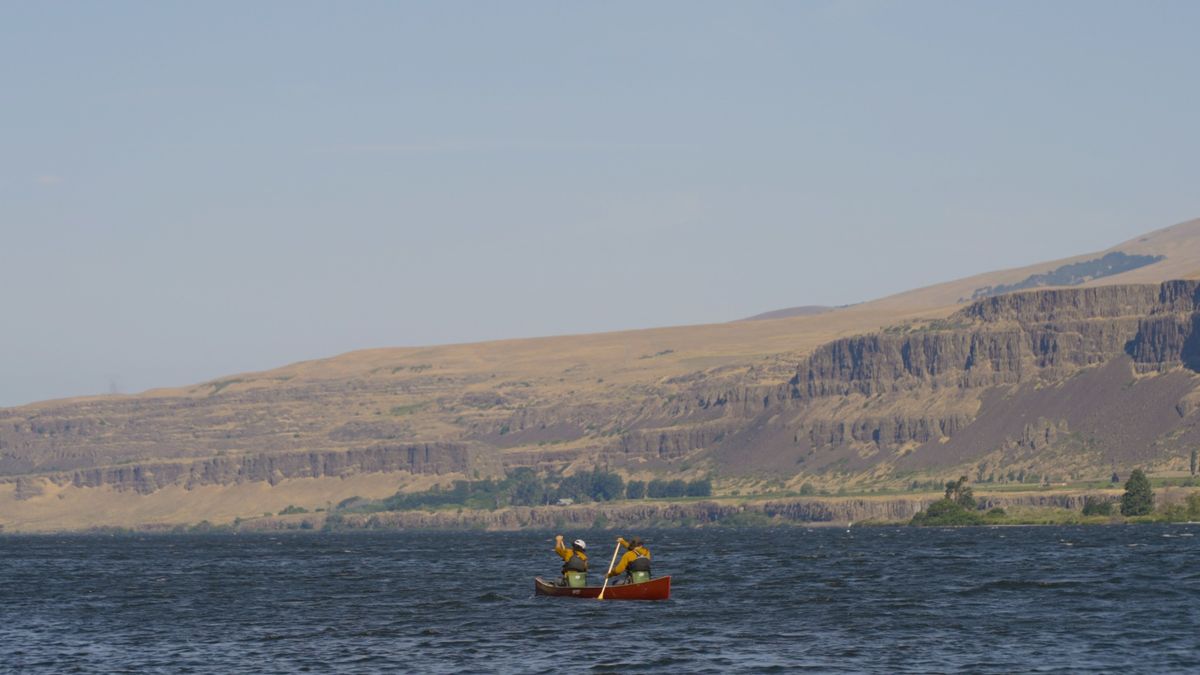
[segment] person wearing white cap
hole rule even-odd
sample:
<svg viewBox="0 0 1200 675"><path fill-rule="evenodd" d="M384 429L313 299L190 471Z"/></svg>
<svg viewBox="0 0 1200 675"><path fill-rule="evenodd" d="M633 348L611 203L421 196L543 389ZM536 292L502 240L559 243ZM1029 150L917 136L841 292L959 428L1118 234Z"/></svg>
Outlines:
<svg viewBox="0 0 1200 675"><path fill-rule="evenodd" d="M581 539L575 539L570 549L564 545L564 535L556 535L555 551L563 560L562 572L563 576L562 585L573 587L584 587L587 583L587 575L588 567L586 551L586 542Z"/></svg>

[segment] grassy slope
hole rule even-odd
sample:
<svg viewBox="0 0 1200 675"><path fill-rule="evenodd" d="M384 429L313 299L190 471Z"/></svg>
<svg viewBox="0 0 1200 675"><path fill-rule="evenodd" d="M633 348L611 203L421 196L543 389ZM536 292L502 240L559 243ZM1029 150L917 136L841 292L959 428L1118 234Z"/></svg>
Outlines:
<svg viewBox="0 0 1200 675"><path fill-rule="evenodd" d="M906 292L822 314L779 319L492 342L411 349L383 349L354 352L335 358L297 364L263 374L268 377L350 377L395 363L435 361L456 370L502 374L507 376L545 378L582 364L581 373L593 374L615 383L639 383L719 366L740 365L783 355L797 357L830 340L921 318L944 318L960 307L960 298L969 298L976 288L1017 282L1031 275L1043 273L1069 263L1093 259L1113 251L1168 256L1159 263L1084 284L1156 283L1169 279L1200 277L1200 218L1150 233L1105 250L1009 270L992 272ZM574 386L574 381L557 387L550 381L549 391ZM672 353L648 359L640 358L670 349Z"/></svg>
<svg viewBox="0 0 1200 675"><path fill-rule="evenodd" d="M862 333L910 320L947 317L977 288L1011 283L1070 263L1093 259L1113 251L1168 256L1159 263L1083 284L1157 283L1167 279L1200 278L1200 218L1156 231L1102 251L1006 270L996 271L897 294L819 315L578 335L518 339L440 346L360 350L329 358L298 363L263 372L232 375L210 383L180 388L151 390L137 396L141 399L175 395L204 396L212 393L214 383L231 382L220 390L236 391L261 386L276 386L282 381L342 379L369 376L390 369L435 364L440 374L537 379L550 395L576 389L594 376L610 384L637 384L711 368L751 364L765 359L797 357L821 344L843 336ZM474 388L486 391L492 384L485 382ZM560 376L569 370L570 377L559 382ZM653 356L670 349L671 353Z"/></svg>

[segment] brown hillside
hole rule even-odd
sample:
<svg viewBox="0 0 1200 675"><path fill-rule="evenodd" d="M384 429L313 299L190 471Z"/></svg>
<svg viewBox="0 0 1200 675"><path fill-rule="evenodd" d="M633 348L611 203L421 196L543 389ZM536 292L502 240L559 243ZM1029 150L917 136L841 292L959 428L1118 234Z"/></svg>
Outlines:
<svg viewBox="0 0 1200 675"><path fill-rule="evenodd" d="M1154 232L1103 252L960 280L816 315L709 325L432 347L367 350L177 389L56 401L0 411L0 524L27 529L226 518L280 508L276 501L305 499L309 508L351 496L384 496L402 485L419 486L453 477L495 475L515 466L566 468L602 464L633 475L713 472L724 486L765 479L886 485L970 466L983 477L1013 472L1091 476L1134 461L1176 468L1180 448L1192 438L1192 322L1196 288L1163 280L1200 277L1200 220ZM965 302L980 289L1015 284L1114 252L1165 259L1058 291L1041 289Z"/></svg>

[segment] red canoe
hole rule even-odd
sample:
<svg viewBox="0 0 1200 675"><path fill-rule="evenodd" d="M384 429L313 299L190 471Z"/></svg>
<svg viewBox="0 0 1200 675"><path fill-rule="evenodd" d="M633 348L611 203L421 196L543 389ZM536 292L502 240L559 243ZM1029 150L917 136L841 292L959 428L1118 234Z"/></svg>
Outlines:
<svg viewBox="0 0 1200 675"><path fill-rule="evenodd" d="M645 582L636 584L629 584L609 585L604 593L604 600L665 600L669 598L670 592L670 576L665 576ZM599 598L602 586L590 586L579 588L564 587L535 576L535 592L539 595L585 598Z"/></svg>

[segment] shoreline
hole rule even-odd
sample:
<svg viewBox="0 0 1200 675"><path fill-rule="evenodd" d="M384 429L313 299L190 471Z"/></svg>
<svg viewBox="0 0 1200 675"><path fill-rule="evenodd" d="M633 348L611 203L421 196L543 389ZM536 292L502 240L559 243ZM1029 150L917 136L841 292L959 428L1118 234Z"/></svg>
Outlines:
<svg viewBox="0 0 1200 675"><path fill-rule="evenodd" d="M735 527L864 527L908 525L914 514L941 498L940 492L898 496L749 498L719 497L702 499L615 501L561 506L505 507L494 509L447 508L436 510L380 511L339 510L239 518L226 522L152 522L104 525L75 529L0 529L0 534L136 533L141 534L195 532L334 532L391 530L498 531L588 529ZM1121 493L1116 490L1057 490L1047 491L979 493L980 513L999 507L1006 513L978 526L1099 525L1163 521L1163 515L1133 518L1117 516L1082 516L1082 507L1086 496L1101 494L1113 500ZM1199 489L1180 488L1160 491L1159 506L1178 504Z"/></svg>
<svg viewBox="0 0 1200 675"><path fill-rule="evenodd" d="M466 532L496 534L521 532L538 533L557 533L559 528L541 526L507 530L464 527L388 528L338 528L332 529L292 527L266 528L246 528L229 525L133 528L119 527L101 527L78 530L46 531L0 531L0 538L104 537L239 536L278 536L317 537L329 535L370 536L376 534L415 533L436 533L459 534ZM761 524L732 524L712 523L701 525L660 524L644 525L639 524L611 525L600 529L606 532L619 532L627 528L656 531L711 529L777 530L798 529L835 529L860 530L888 528L951 529L968 529L975 528L994 529L1056 527L1081 527L1094 528L1153 525L1166 526L1200 526L1200 520L1175 521L1152 518L1129 518L1116 517L1100 520L1091 519L1065 520L1061 522L1037 521L988 522L969 525L916 526L906 522L887 522L875 521L848 523L827 522L823 523L789 521Z"/></svg>

